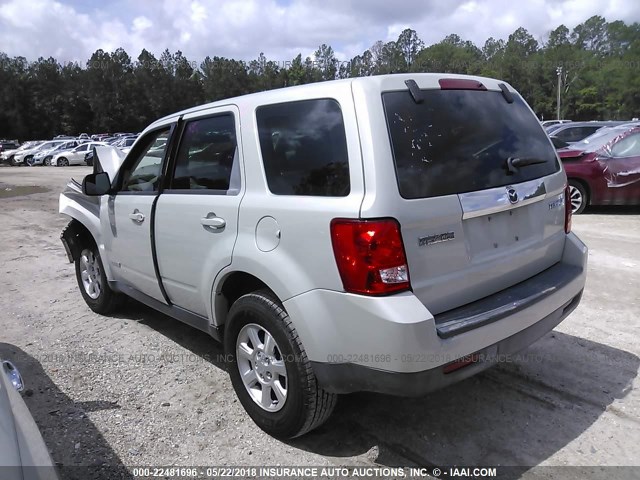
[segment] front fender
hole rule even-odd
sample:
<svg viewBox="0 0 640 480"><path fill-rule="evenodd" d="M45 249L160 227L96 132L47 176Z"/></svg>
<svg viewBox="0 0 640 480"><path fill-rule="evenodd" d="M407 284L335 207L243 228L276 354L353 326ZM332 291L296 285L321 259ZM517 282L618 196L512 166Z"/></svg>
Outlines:
<svg viewBox="0 0 640 480"><path fill-rule="evenodd" d="M59 195L59 213L68 216L83 226L85 230L89 233L97 246L100 254L103 260L103 266L107 279L112 279L110 265L106 258L103 236L101 232L100 217L100 205L101 197L90 197L83 194L80 185L73 180L67 186L65 190ZM65 229L62 234L62 240L69 257L70 263L74 261L78 253L77 248L80 246L79 241L83 231L82 228L72 222Z"/></svg>

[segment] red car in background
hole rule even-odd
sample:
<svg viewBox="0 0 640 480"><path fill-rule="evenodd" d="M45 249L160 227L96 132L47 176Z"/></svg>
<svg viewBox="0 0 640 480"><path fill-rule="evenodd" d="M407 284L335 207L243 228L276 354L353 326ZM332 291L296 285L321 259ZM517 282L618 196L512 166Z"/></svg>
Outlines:
<svg viewBox="0 0 640 480"><path fill-rule="evenodd" d="M640 124L626 124L602 129L584 140L568 147L558 150L558 154L563 164L568 180L573 213L579 214L589 205L640 205Z"/></svg>

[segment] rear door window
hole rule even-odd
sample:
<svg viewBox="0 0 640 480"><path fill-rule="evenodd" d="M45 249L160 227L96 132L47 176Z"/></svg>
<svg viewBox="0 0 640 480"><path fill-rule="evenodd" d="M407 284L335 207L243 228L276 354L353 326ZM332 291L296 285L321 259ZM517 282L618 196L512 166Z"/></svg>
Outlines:
<svg viewBox="0 0 640 480"><path fill-rule="evenodd" d="M232 179L239 178L236 150L237 150L235 122L233 114L229 113L191 121L186 124L182 140L179 148L173 177L171 181L170 190L202 190L217 191L221 193L228 193L230 189L237 193L239 186L239 179L232 183ZM235 167L236 176L232 175Z"/></svg>
<svg viewBox="0 0 640 480"><path fill-rule="evenodd" d="M468 192L523 182L555 173L560 169L553 146L541 126L519 95L514 95L514 103L507 103L501 92L469 90L422 90L424 102L416 103L408 91L384 92L382 96L392 149L400 195L405 198L424 198ZM508 171L506 160L510 158L533 158L544 162L521 167L514 174Z"/></svg>
<svg viewBox="0 0 640 480"><path fill-rule="evenodd" d="M337 101L330 99L313 99L259 107L256 112L261 151L269 190L278 195L336 196L347 196L350 191L347 145L342 112Z"/></svg>

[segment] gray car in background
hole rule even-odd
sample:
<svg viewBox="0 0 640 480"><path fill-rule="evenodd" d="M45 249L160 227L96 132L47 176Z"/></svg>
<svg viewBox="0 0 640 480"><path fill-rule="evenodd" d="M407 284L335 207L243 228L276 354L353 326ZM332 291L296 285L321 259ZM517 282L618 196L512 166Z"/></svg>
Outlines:
<svg viewBox="0 0 640 480"><path fill-rule="evenodd" d="M53 480L57 478L49 453L36 424L32 417L19 392L23 391L24 383L21 374L12 362L0 360L0 477L4 480Z"/></svg>

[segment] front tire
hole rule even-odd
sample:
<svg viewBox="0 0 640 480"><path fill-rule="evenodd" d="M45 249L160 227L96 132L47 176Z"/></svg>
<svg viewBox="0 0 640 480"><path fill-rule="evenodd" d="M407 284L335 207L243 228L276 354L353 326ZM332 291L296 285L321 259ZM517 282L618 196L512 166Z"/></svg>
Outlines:
<svg viewBox="0 0 640 480"><path fill-rule="evenodd" d="M68 161L65 157L62 157L57 160L57 166L69 166L69 162Z"/></svg>
<svg viewBox="0 0 640 480"><path fill-rule="evenodd" d="M573 180L569 180L569 195L571 203L572 213L576 215L580 214L584 211L588 204L589 200L587 192L584 186L580 182Z"/></svg>
<svg viewBox="0 0 640 480"><path fill-rule="evenodd" d="M329 418L337 402L337 395L326 392L318 384L303 346L287 313L277 299L270 291L262 290L241 296L232 306L229 313L224 340L225 352L230 365L229 373L235 392L246 411L256 424L267 433L277 438L292 438L302 435L319 426Z"/></svg>
<svg viewBox="0 0 640 480"><path fill-rule="evenodd" d="M76 277L80 291L86 303L94 312L105 315L112 312L118 308L122 301L122 294L113 291L109 286L98 250L95 244L84 248L78 257L75 262Z"/></svg>

